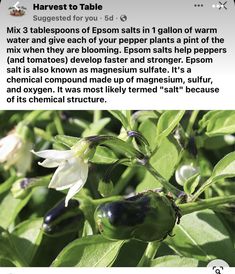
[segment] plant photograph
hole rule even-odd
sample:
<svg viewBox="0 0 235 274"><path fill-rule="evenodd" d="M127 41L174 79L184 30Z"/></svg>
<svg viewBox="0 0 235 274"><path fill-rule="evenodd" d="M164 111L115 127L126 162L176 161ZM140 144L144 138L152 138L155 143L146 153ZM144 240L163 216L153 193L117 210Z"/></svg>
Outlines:
<svg viewBox="0 0 235 274"><path fill-rule="evenodd" d="M212 260L223 259L230 267L235 265L235 110L111 110L74 110L62 111L51 110L11 111L0 111L0 267L206 267Z"/></svg>

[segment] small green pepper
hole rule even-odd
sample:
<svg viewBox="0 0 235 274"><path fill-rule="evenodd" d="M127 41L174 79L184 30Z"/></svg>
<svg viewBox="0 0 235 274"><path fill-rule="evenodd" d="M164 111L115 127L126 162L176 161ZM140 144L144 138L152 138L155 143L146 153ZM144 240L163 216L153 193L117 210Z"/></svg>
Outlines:
<svg viewBox="0 0 235 274"><path fill-rule="evenodd" d="M85 220L83 212L79 209L79 202L76 200L70 200L67 207L65 207L65 201L64 199L61 201L48 211L44 217L44 220L42 228L44 233L49 236L53 236L54 237L81 230L84 224L84 220Z"/></svg>
<svg viewBox="0 0 235 274"><path fill-rule="evenodd" d="M151 191L140 194L130 198L125 199L122 201L111 202L100 205L96 210L95 215L95 219L99 229L103 236L112 239L129 239L133 238L139 240L147 242L162 240L170 234L176 222L178 223L180 218L180 213L178 208L170 197L164 194Z"/></svg>

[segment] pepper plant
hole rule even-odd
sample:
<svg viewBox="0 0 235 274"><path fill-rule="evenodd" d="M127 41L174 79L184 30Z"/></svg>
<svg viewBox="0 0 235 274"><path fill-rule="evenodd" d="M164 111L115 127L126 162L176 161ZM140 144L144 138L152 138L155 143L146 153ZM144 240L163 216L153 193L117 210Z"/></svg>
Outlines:
<svg viewBox="0 0 235 274"><path fill-rule="evenodd" d="M149 266L153 267L170 266L205 266L214 259L223 259L231 266L235 266L235 227L235 150L235 111L223 111L219 110L207 111L180 111L176 110L156 111L38 111L0 111L0 139L0 266L49 266L62 267L83 266L92 267L103 266Z"/></svg>

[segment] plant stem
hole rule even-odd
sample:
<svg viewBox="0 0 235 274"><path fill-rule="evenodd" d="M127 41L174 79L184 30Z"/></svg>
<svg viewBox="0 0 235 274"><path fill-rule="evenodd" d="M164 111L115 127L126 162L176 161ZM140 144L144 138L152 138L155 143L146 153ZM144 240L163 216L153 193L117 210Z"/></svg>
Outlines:
<svg viewBox="0 0 235 274"><path fill-rule="evenodd" d="M69 118L69 123L71 126L75 126L80 128L82 129L86 129L88 127L88 123L85 122L79 119L75 119L71 118L70 120Z"/></svg>
<svg viewBox="0 0 235 274"><path fill-rule="evenodd" d="M32 178L31 184L29 184L29 188L40 186L47 186L49 183L52 177L51 173L50 175L41 176L41 177Z"/></svg>
<svg viewBox="0 0 235 274"><path fill-rule="evenodd" d="M196 191L191 199L192 202L196 200L201 194L201 193L205 191L205 189L209 187L212 183L213 182L210 178Z"/></svg>
<svg viewBox="0 0 235 274"><path fill-rule="evenodd" d="M139 263L138 262L138 267L146 267L150 266L151 262L154 258L161 244L161 242L157 241L153 241L155 242L149 242L145 251Z"/></svg>
<svg viewBox="0 0 235 274"><path fill-rule="evenodd" d="M131 110L126 110L126 116L129 126L130 130L131 129L133 128L132 121L132 114Z"/></svg>
<svg viewBox="0 0 235 274"><path fill-rule="evenodd" d="M134 148L133 146L118 138L114 136L102 135L98 135L100 136L92 136L85 138L89 141L90 141L92 146L104 145L112 150L117 152L123 155L125 155L125 157L137 159L140 161L145 159L145 155L139 151Z"/></svg>
<svg viewBox="0 0 235 274"><path fill-rule="evenodd" d="M51 142L52 140L52 136L50 135L51 134L42 129L35 127L34 128L34 133L38 136L47 141Z"/></svg>
<svg viewBox="0 0 235 274"><path fill-rule="evenodd" d="M54 117L54 121L56 129L58 134L64 135L64 130L62 125L61 120L57 111L56 110Z"/></svg>
<svg viewBox="0 0 235 274"><path fill-rule="evenodd" d="M96 122L100 120L102 116L102 110L94 110L93 118L93 122Z"/></svg>
<svg viewBox="0 0 235 274"><path fill-rule="evenodd" d="M207 209L215 209L220 205L221 205L229 203L235 203L235 195L231 195L231 196L224 197L220 197L210 198L206 200L202 200L197 202L192 202L183 204L179 204L178 206L180 209L182 215L185 215L193 212L196 211Z"/></svg>
<svg viewBox="0 0 235 274"><path fill-rule="evenodd" d="M193 126L199 113L199 110L194 110L192 113L190 118L189 121L186 131L186 133L188 137L190 136L192 132Z"/></svg>
<svg viewBox="0 0 235 274"><path fill-rule="evenodd" d="M170 192L176 197L178 197L181 192L180 190L171 184L156 171L153 166L149 163L148 162L145 166L148 171L159 181L164 188L166 188L166 190Z"/></svg>
<svg viewBox="0 0 235 274"><path fill-rule="evenodd" d="M135 173L136 169L133 167L127 167L126 169L121 176L121 178L119 179L112 192L112 195L116 195L120 194L125 187L126 185L133 176Z"/></svg>
<svg viewBox="0 0 235 274"><path fill-rule="evenodd" d="M26 117L24 120L24 121L26 124L27 125L32 123L36 120L37 120L40 115L46 112L44 111L46 110L37 110L30 112Z"/></svg>
<svg viewBox="0 0 235 274"><path fill-rule="evenodd" d="M130 161L130 160L126 158L122 159L120 159L113 163L106 171L104 177L104 181L108 181L111 179L111 175L115 172L114 171L117 167L117 166L121 165L125 165L131 162Z"/></svg>
<svg viewBox="0 0 235 274"><path fill-rule="evenodd" d="M108 202L123 201L124 198L121 196L110 196L112 197L108 197L99 199L92 200L92 204L95 206L97 206L104 203Z"/></svg>

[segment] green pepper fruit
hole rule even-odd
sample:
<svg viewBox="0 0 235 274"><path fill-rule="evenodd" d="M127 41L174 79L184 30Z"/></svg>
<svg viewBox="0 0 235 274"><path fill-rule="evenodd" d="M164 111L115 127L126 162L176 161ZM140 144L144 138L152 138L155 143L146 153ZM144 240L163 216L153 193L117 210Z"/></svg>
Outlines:
<svg viewBox="0 0 235 274"><path fill-rule="evenodd" d="M112 239L132 239L132 238L146 242L162 240L168 236L174 227L176 222L179 223L180 213L178 208L170 197L162 193L158 193L150 191L120 201L104 203L97 208L95 214L95 219L100 231L104 237Z"/></svg>
<svg viewBox="0 0 235 274"><path fill-rule="evenodd" d="M65 207L65 201L64 199L61 201L48 211L44 217L44 220L42 228L43 231L46 235L55 237L63 235L69 233L78 231L79 232L83 227L85 219L84 216L83 212L79 209L79 202L76 200L70 200L67 207Z"/></svg>

